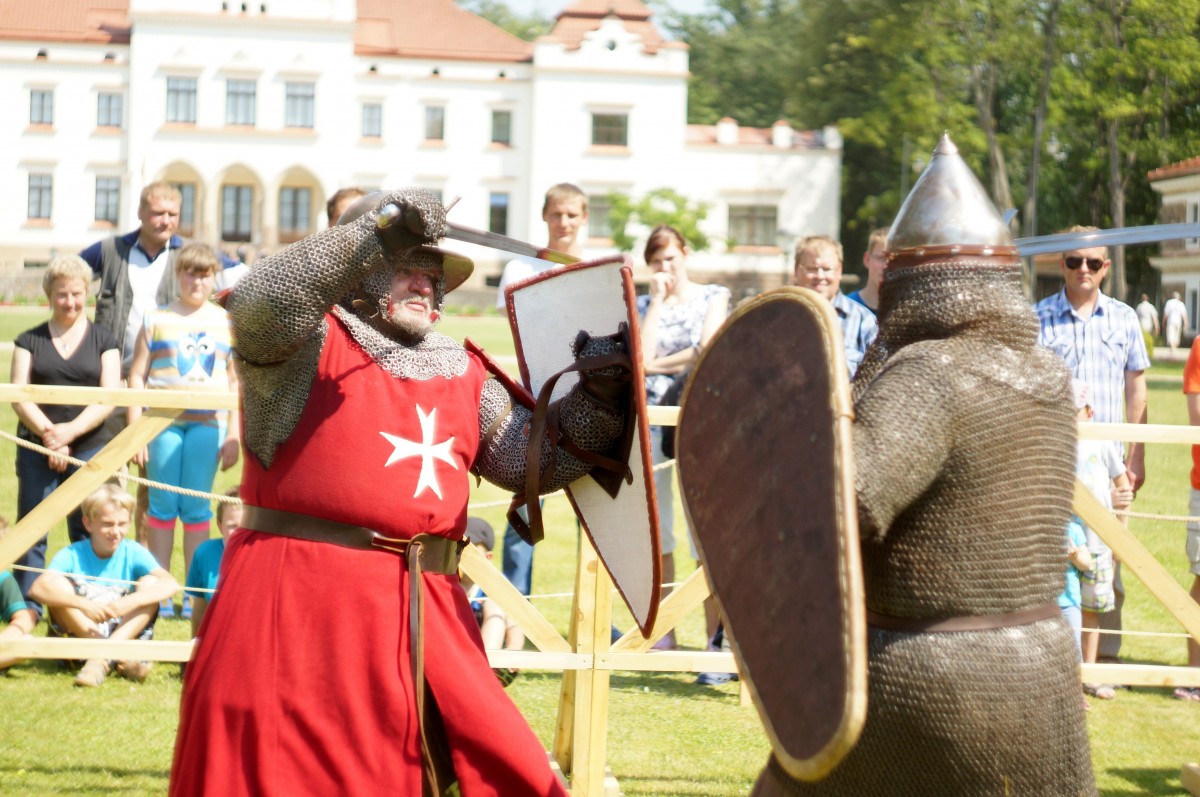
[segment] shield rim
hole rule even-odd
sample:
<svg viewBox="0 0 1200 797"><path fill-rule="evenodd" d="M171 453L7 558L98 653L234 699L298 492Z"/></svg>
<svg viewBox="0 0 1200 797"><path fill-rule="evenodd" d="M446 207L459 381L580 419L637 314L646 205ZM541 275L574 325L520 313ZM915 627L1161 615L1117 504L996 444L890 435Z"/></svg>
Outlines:
<svg viewBox="0 0 1200 797"><path fill-rule="evenodd" d="M839 321L832 304L821 295L807 288L786 286L754 297L736 309L701 353L695 368L698 373L715 343L742 317L771 302L780 301L799 302L821 319L822 343L825 349L831 392L830 399L835 445L834 487L838 532L843 554L840 558L843 614L842 636L847 678L841 722L829 741L811 757L802 759L790 755L782 743L766 710L753 674L746 669L736 632L730 637L744 681L751 694L776 758L788 774L800 780L815 781L827 776L856 744L866 720L867 700L867 658L865 606L854 481L853 436L853 408ZM689 394L699 380L692 379L684 390L678 426L687 423ZM707 573L708 558L699 535L694 535L698 551ZM685 490L681 489L685 513L690 527L695 528ZM728 617L722 597L712 590L722 615ZM680 483L684 483L684 463L678 460Z"/></svg>

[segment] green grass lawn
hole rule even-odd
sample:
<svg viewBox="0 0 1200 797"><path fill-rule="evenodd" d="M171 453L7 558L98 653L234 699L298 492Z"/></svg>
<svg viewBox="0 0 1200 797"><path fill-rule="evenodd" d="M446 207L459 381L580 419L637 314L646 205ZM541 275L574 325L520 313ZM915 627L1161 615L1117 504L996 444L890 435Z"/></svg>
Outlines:
<svg viewBox="0 0 1200 797"><path fill-rule="evenodd" d="M98 690L74 689L71 675L50 661L18 665L0 679L0 794L29 795L60 793L95 795L162 794L166 789L180 693L179 666L159 663L146 683L138 686L113 676ZM695 687L690 674L617 673L612 676L607 762L627 796L690 797L747 794L769 749L753 708L739 706L737 686ZM1172 699L1167 689L1122 690L1113 702L1094 701L1087 718L1097 779L1103 795L1179 795L1181 763L1200 760L1200 706ZM547 537L537 550L534 593L548 595L571 591L577 538L573 516L564 498L546 502ZM1163 514L1186 514L1189 458L1185 445L1154 445L1148 449L1148 481L1134 509ZM508 690L547 747L553 738L560 674L526 671ZM1132 530L1186 587L1182 523L1133 520ZM445 319L441 330L456 337L470 336L496 355L511 356L512 346L504 319L496 316ZM1127 584L1126 625L1133 630L1179 634L1180 628L1135 580ZM1185 659L1182 638L1137 636L1127 640L1123 656L1133 661L1182 665ZM1150 417L1157 423L1187 423L1179 384L1153 383L1150 389ZM8 307L0 309L0 340L8 340L47 317L46 308ZM0 515L15 517L16 487L11 465L0 470ZM570 612L569 598L548 598L537 602L549 619L565 634ZM680 642L686 647L703 648L703 620L697 610L679 629ZM690 572L681 508L676 505L680 580ZM159 638L187 639L189 626L179 619L159 622ZM486 483L472 491L477 504L508 497ZM502 530L504 508L474 511ZM67 543L62 522L51 533L50 554ZM0 407L0 429L15 429L15 416L7 405ZM240 467L217 478L217 491L238 482ZM13 444L0 440L0 462L13 463ZM613 613L622 629L632 623L618 600ZM182 580L182 554L177 547L171 571ZM0 369L7 373L11 355L0 351Z"/></svg>

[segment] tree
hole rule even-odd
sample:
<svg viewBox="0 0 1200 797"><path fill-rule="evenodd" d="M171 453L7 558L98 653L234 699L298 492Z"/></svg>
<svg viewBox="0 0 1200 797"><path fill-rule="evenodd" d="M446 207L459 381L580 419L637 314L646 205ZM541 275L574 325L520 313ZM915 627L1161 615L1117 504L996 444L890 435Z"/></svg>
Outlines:
<svg viewBox="0 0 1200 797"><path fill-rule="evenodd" d="M786 99L789 93L788 78L798 54L794 43L800 22L800 0L715 0L715 10L697 14L666 13L659 19L668 32L691 46L688 117L692 124L713 124L727 115L745 126L766 127L783 118Z"/></svg>
<svg viewBox="0 0 1200 797"><path fill-rule="evenodd" d="M648 192L640 199L635 201L627 194L616 192L608 194L611 209L608 215L613 244L621 251L630 253L636 245L642 230L646 232L661 224L670 225L680 232L693 251L705 251L710 245L708 237L700 228L700 224L706 217L710 206L706 203L691 203L687 198L670 188L660 188ZM635 231L631 232L628 227L635 224Z"/></svg>

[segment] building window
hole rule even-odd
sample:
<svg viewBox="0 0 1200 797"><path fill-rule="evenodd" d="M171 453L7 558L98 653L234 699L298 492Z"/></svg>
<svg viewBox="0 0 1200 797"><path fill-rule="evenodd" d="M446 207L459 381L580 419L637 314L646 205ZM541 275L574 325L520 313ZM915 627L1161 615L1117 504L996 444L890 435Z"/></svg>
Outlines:
<svg viewBox="0 0 1200 797"><path fill-rule="evenodd" d="M295 240L309 233L311 228L310 206L311 202L311 190L307 188L291 188L285 187L280 190L279 209L279 228L281 239L286 240Z"/></svg>
<svg viewBox="0 0 1200 797"><path fill-rule="evenodd" d="M382 131L382 105L377 103L364 103L362 107L362 137L381 137Z"/></svg>
<svg viewBox="0 0 1200 797"><path fill-rule="evenodd" d="M120 197L120 178L114 177L96 177L95 207L95 220L110 223L114 225L118 222L118 217Z"/></svg>
<svg viewBox="0 0 1200 797"><path fill-rule="evenodd" d="M180 191L181 197L180 214L178 226L179 235L192 236L195 230L195 207L196 185L191 183L172 183L175 188Z"/></svg>
<svg viewBox="0 0 1200 797"><path fill-rule="evenodd" d="M226 124L252 126L256 124L256 80L228 79L227 84Z"/></svg>
<svg viewBox="0 0 1200 797"><path fill-rule="evenodd" d="M508 235L508 216L509 194L501 192L491 192L489 198L489 231L504 235Z"/></svg>
<svg viewBox="0 0 1200 797"><path fill-rule="evenodd" d="M167 77L167 102L166 121L170 123L181 123L194 124L196 120L197 81L193 78Z"/></svg>
<svg viewBox="0 0 1200 797"><path fill-rule="evenodd" d="M728 228L728 235L734 246L776 246L777 212L775 205L731 205L729 209Z"/></svg>
<svg viewBox="0 0 1200 797"><path fill-rule="evenodd" d="M491 141L498 144L507 145L511 145L511 134L512 112L508 110L492 110L492 124Z"/></svg>
<svg viewBox="0 0 1200 797"><path fill-rule="evenodd" d="M50 219L52 202L52 176L44 174L30 174L28 180L28 219Z"/></svg>
<svg viewBox="0 0 1200 797"><path fill-rule="evenodd" d="M120 128L123 124L123 98L121 94L103 92L98 94L97 105L97 127L111 127Z"/></svg>
<svg viewBox="0 0 1200 797"><path fill-rule="evenodd" d="M30 94L30 125L53 125L53 90L32 90Z"/></svg>
<svg viewBox="0 0 1200 797"><path fill-rule="evenodd" d="M252 186L226 185L222 187L222 215L221 234L223 240L249 242L252 237L252 208L253 190Z"/></svg>
<svg viewBox="0 0 1200 797"><path fill-rule="evenodd" d="M612 234L609 216L612 210L612 204L607 194L588 196L588 215L589 237L594 238L611 238Z"/></svg>
<svg viewBox="0 0 1200 797"><path fill-rule="evenodd" d="M434 141L440 141L444 140L444 107L440 106L426 106L425 111L425 140Z"/></svg>
<svg viewBox="0 0 1200 797"><path fill-rule="evenodd" d="M628 114L603 114L593 113L592 118L592 145L627 146L628 142Z"/></svg>
<svg viewBox="0 0 1200 797"><path fill-rule="evenodd" d="M286 84L285 119L286 127L314 128L315 85L311 83L296 83L289 82Z"/></svg>

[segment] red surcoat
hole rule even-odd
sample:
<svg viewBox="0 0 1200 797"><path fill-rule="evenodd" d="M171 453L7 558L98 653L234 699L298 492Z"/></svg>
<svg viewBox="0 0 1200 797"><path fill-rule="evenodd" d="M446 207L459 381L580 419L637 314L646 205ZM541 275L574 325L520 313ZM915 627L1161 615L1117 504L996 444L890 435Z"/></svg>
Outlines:
<svg viewBox="0 0 1200 797"><path fill-rule="evenodd" d="M408 580L403 557L239 529L230 539L222 564L220 588L205 617L195 655L187 670L171 783L171 795L421 795L418 725L409 659ZM307 404L294 432L277 450L271 468L265 471L251 455L245 457L242 496L247 503L369 527L399 538L427 532L460 540L465 524L470 469L479 443L478 411L485 370L472 354L463 376L398 380L371 361L334 316L328 316L326 341ZM456 577L424 573L426 679L441 711L463 797L565 795L547 766L544 750L489 669L474 618Z"/></svg>

